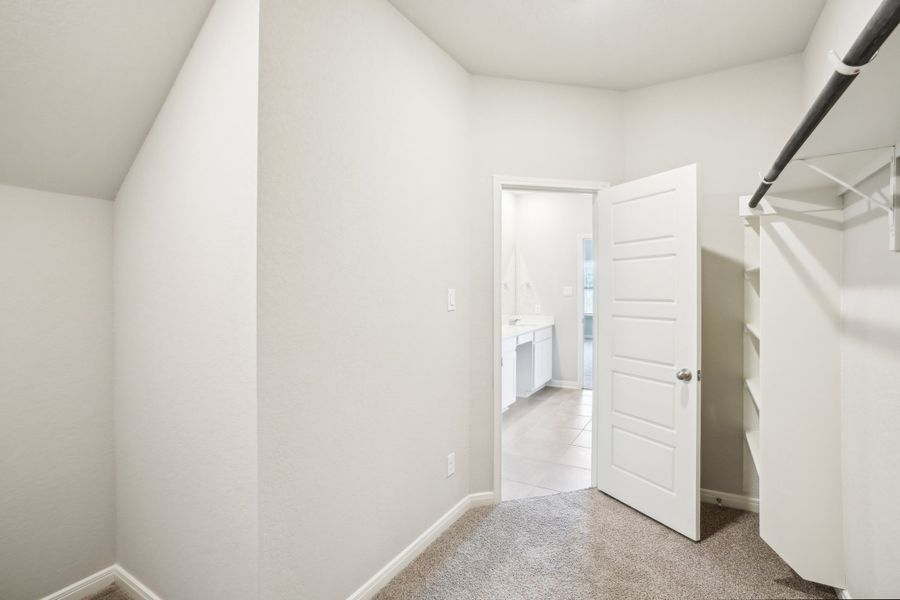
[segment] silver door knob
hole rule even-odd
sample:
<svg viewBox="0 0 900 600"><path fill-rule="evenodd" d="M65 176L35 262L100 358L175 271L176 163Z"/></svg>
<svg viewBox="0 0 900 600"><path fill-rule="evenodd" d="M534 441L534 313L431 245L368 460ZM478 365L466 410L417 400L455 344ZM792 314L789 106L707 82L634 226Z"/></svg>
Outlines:
<svg viewBox="0 0 900 600"><path fill-rule="evenodd" d="M683 381L690 381L693 377L692 373L689 369L683 368L676 373L676 379Z"/></svg>

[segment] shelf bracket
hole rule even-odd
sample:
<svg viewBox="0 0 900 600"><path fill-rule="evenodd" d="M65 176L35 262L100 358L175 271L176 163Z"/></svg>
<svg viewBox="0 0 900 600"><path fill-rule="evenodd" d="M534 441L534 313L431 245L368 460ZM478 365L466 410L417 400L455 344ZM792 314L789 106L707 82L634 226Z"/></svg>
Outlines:
<svg viewBox="0 0 900 600"><path fill-rule="evenodd" d="M840 185L848 191L852 192L864 199L885 210L890 212L890 209L885 202L877 200L871 196L861 191L851 184L815 165L809 162L805 159L798 159L801 164Z"/></svg>
<svg viewBox="0 0 900 600"><path fill-rule="evenodd" d="M900 190L898 190L898 180L900 180L900 161L895 154L889 161L891 169L889 190L887 199L877 193L874 197L863 192L853 185L804 159L799 159L798 162L841 186L846 190L853 193L888 213L889 229L889 250L900 253L900 239L898 239L897 232L900 227Z"/></svg>

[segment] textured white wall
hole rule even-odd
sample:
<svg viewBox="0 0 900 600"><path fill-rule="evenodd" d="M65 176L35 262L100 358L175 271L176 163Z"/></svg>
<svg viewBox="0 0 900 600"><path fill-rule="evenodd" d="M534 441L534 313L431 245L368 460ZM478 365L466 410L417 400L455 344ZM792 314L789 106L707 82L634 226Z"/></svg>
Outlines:
<svg viewBox="0 0 900 600"><path fill-rule="evenodd" d="M471 376L471 491L489 491L493 484L493 386L493 189L492 176L499 175L620 182L623 174L623 93L580 87L473 76L471 80L473 183L474 204L469 213L469 262L473 270L470 362Z"/></svg>
<svg viewBox="0 0 900 600"><path fill-rule="evenodd" d="M29 600L48 594L114 563L114 510L113 467L111 281L112 209L111 202L0 185L0 391L0 599Z"/></svg>
<svg viewBox="0 0 900 600"><path fill-rule="evenodd" d="M469 355L473 283L467 251L475 212L469 188L469 75L384 0L263 0L261 16L259 256L260 596L273 600L346 598L469 492ZM457 288L457 311L446 311L446 288ZM457 475L446 478L447 453L456 451Z"/></svg>
<svg viewBox="0 0 900 600"><path fill-rule="evenodd" d="M887 598L900 596L900 519L896 519L896 499L900 493L900 451L895 440L900 421L900 320L896 311L900 300L900 254L887 251L887 213L848 193L845 198L842 258L842 324L841 353L844 549L847 590L855 598ZM812 138L815 152L843 151L900 142L900 112L897 100L900 82L896 75L900 57L900 34L895 31L880 51L874 63L864 70ZM878 6L880 0L829 0L819 19L804 52L804 105L811 103L834 70L826 55L832 48L842 57ZM885 169L858 186L868 193L887 194Z"/></svg>
<svg viewBox="0 0 900 600"><path fill-rule="evenodd" d="M845 197L842 278L842 417L844 525L847 588L853 598L890 598L900 596L900 521L897 517L897 499L900 495L900 447L897 443L897 432L900 428L900 296L900 254L887 251L888 216L886 212L848 193ZM859 185L866 193L888 194L885 169Z"/></svg>
<svg viewBox="0 0 900 600"><path fill-rule="evenodd" d="M112 200L165 98L214 0L183 0L159 2L92 0L73 2L34 2L30 0L4 0L0 5L0 70L3 82L0 99L0 181L14 185Z"/></svg>
<svg viewBox="0 0 900 600"><path fill-rule="evenodd" d="M578 379L579 316L578 311L578 261L581 255L578 238L579 234L590 237L592 233L592 196L584 194L560 194L544 192L524 192L515 194L515 241L518 260L517 269L518 291L518 314L534 314L534 304L541 304L540 314L553 315L555 319L552 379L576 383ZM532 284L531 293L527 298L521 287L526 280ZM572 286L573 296L562 296L563 286Z"/></svg>
<svg viewBox="0 0 900 600"><path fill-rule="evenodd" d="M703 404L703 486L738 493L742 487L742 335L743 307L742 226L734 208L734 197L752 190L756 183L755 173L766 168L796 123L801 105L801 56L794 56L624 93L583 88L478 77L472 77L475 194L482 200L472 218L471 262L475 271L474 306L479 307L472 321L472 490L485 490L491 487L491 277L491 176L495 174L608 181L613 184L695 162L699 163L701 239L703 262L704 393ZM759 94L755 83L762 79L773 82L765 94Z"/></svg>
<svg viewBox="0 0 900 600"><path fill-rule="evenodd" d="M501 263L500 267L501 289L501 315L513 315L517 309L516 253L516 197L514 193L509 191L503 191L501 195Z"/></svg>
<svg viewBox="0 0 900 600"><path fill-rule="evenodd" d="M810 106L834 71L833 66L828 58L829 51L834 50L839 56L843 57L880 4L882 0L828 0L820 14L803 53L803 73L802 106L804 110Z"/></svg>
<svg viewBox="0 0 900 600"><path fill-rule="evenodd" d="M166 600L254 598L257 594L256 290L257 106L258 4L247 0L217 0L115 201L114 289L117 546L118 562Z"/></svg>
<svg viewBox="0 0 900 600"><path fill-rule="evenodd" d="M895 31L881 47L874 61L865 67L799 152L800 156L832 154L858 149L892 145L896 142L895 134L900 128L900 78L896 75L900 67L900 35ZM833 67L828 59L828 53L832 48L842 57L881 3L877 0L830 0L821 14L803 55L803 105L808 108L833 73Z"/></svg>
<svg viewBox="0 0 900 600"><path fill-rule="evenodd" d="M800 55L783 58L628 92L625 96L625 139L626 179L632 179L691 163L699 164L700 228L702 284L702 359L703 381L701 422L702 434L702 487L736 494L742 491L742 442L743 225L736 208L736 197L752 192L758 183L757 172L766 170L799 119L802 70ZM767 82L764 93L759 89L759 81Z"/></svg>

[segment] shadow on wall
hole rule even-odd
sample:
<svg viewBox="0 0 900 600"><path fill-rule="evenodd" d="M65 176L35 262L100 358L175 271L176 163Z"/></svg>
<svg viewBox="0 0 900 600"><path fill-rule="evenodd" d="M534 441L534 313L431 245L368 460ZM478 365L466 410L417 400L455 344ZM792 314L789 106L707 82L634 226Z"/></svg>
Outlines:
<svg viewBox="0 0 900 600"><path fill-rule="evenodd" d="M888 218L884 209L872 202L851 198L845 210L845 218L842 225L846 235L865 235L869 228L876 234L875 255L868 261L873 267L880 264L883 268L872 268L866 271L864 277L860 277L858 272L854 273L854 277L845 277L842 283L845 294L864 293L868 290L876 289L883 293L891 293L900 294L900 279L897 275L898 271L889 265L900 263L900 259L888 249ZM889 355L900 355L900 327L894 314L884 314L874 311L862 318L858 315L843 313L841 317L842 334L847 337L852 337ZM883 198L886 205L890 193L888 189L865 190L877 198ZM873 182L882 181L887 174L886 168L870 177L867 186L872 186ZM855 249L851 242L845 250ZM853 231L871 225L868 229L860 229L860 234Z"/></svg>
<svg viewBox="0 0 900 600"><path fill-rule="evenodd" d="M743 407L742 402L743 371L743 264L739 262L701 247L702 357L703 385L701 399L701 487L712 489L740 492L743 455L742 438Z"/></svg>

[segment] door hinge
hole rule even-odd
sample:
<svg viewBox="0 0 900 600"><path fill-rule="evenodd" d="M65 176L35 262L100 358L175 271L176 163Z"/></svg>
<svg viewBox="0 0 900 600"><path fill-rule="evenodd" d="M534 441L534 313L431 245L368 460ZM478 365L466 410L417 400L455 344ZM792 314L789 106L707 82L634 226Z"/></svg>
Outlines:
<svg viewBox="0 0 900 600"><path fill-rule="evenodd" d="M699 370L697 372L697 380L700 381L702 380L702 372L703 371Z"/></svg>

